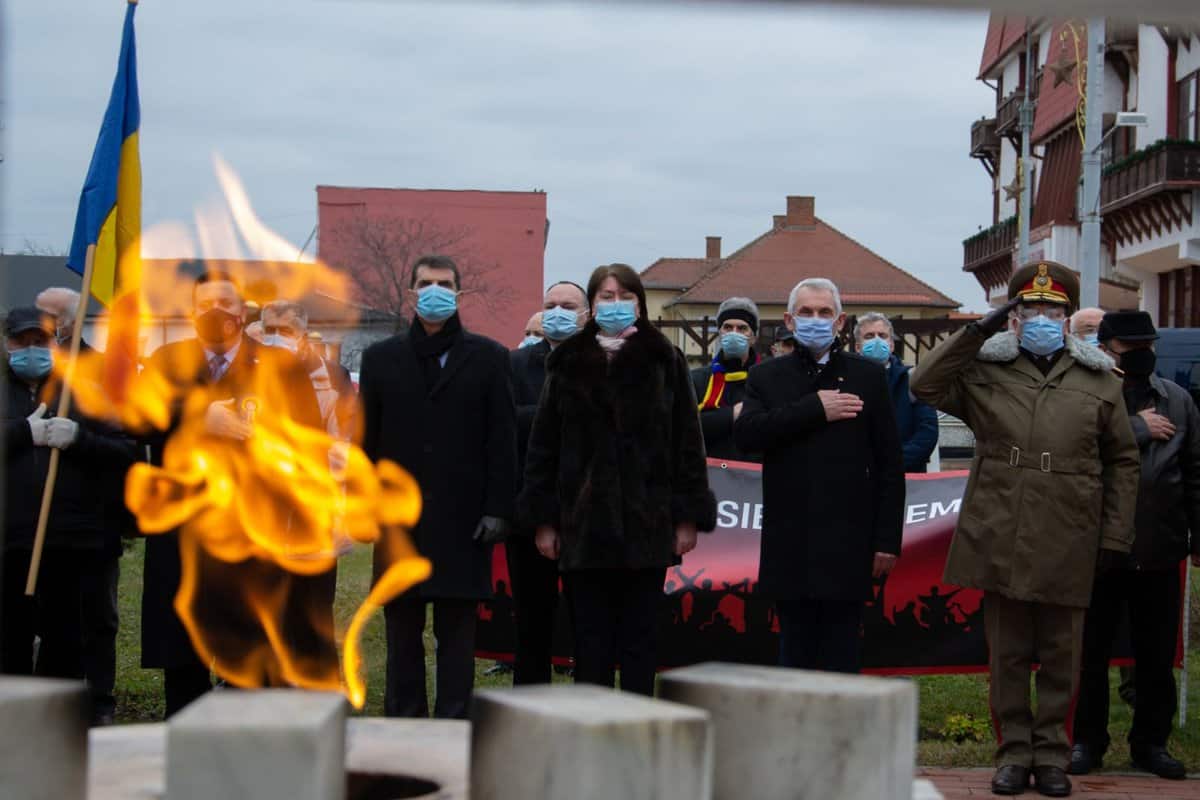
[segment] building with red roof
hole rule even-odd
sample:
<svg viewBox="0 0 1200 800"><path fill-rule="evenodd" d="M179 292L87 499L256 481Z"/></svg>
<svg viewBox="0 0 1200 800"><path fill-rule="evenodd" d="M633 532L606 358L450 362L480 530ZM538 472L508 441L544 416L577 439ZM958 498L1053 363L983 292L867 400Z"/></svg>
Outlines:
<svg viewBox="0 0 1200 800"><path fill-rule="evenodd" d="M1145 308L1164 326L1200 325L1200 136L1200 38L1187 26L1155 26L1110 20L1106 22L1102 114L1105 133L1100 208L1103 227L1100 301L1105 308ZM1019 109L1027 84L1035 105L1028 176L1031 191L1030 260L1046 257L1074 267L1080 258L1079 202L1083 148L1082 114L1087 72L1087 25L1081 20L1018 17L993 13L985 36L978 77L996 96L996 113L971 125L971 156L981 161L988 175L994 205L990 226L964 240L964 270L973 273L992 302L999 302L1015 267L1020 148ZM1117 111L1143 112L1149 123L1141 127L1115 127ZM1026 52L1031 56L1032 70L1026 68Z"/></svg>
<svg viewBox="0 0 1200 800"><path fill-rule="evenodd" d="M705 258L660 258L641 272L647 293L648 315L651 320L677 321L715 318L718 305L729 296L744 296L756 301L763 321L782 321L788 295L797 282L807 277L826 277L838 284L845 310L851 315L876 310L892 316L914 319L943 318L960 307L958 302L868 248L815 215L815 199L810 196L788 196L786 214L774 216L770 229L727 256L721 253L721 237L707 236ZM690 352L699 350L681 332L676 342Z"/></svg>

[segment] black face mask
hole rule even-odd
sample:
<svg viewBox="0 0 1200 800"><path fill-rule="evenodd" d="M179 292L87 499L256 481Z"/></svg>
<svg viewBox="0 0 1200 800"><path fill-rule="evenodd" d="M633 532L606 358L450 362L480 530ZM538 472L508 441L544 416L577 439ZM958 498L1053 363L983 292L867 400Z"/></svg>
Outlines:
<svg viewBox="0 0 1200 800"><path fill-rule="evenodd" d="M1128 377L1137 378L1148 378L1154 371L1156 364L1156 354L1151 348L1139 348L1121 354L1119 364L1120 368Z"/></svg>
<svg viewBox="0 0 1200 800"><path fill-rule="evenodd" d="M234 337L241 328L242 324L240 316L215 308L195 317L195 328L198 336L204 343L217 344L225 342Z"/></svg>

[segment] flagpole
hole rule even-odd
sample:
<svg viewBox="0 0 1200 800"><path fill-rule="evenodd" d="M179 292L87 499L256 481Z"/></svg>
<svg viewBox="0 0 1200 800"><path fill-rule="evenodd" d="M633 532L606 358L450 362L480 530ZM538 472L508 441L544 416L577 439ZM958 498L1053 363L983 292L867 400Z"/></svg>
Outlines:
<svg viewBox="0 0 1200 800"><path fill-rule="evenodd" d="M81 289L73 325L69 359L64 373L56 416L65 418L69 412L71 391L81 344L83 323L87 309L94 266L96 245L92 244L87 247ZM25 591L26 596L31 596L35 593L52 501L62 450L50 447L50 460L41 504Z"/></svg>

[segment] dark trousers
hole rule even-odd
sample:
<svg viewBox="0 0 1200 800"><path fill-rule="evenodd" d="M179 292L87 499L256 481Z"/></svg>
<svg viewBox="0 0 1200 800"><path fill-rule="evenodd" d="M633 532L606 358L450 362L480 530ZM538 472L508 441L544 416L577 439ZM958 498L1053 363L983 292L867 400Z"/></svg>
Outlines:
<svg viewBox="0 0 1200 800"><path fill-rule="evenodd" d="M197 659L194 665L171 667L163 670L164 675L165 717L169 718L212 689L210 670Z"/></svg>
<svg viewBox="0 0 1200 800"><path fill-rule="evenodd" d="M665 568L644 569L599 569L564 573L563 578L575 628L575 682L615 687L615 665L620 664L622 690L653 697L657 660L658 627L664 595Z"/></svg>
<svg viewBox="0 0 1200 800"><path fill-rule="evenodd" d="M780 626L780 643L779 666L844 673L859 673L861 665L861 636L863 601L825 598L799 598L777 604Z"/></svg>
<svg viewBox="0 0 1200 800"><path fill-rule="evenodd" d="M1075 740L1088 745L1098 754L1103 754L1111 742L1108 734L1109 692L1109 661L1116 629L1124 610L1128 609L1135 663L1134 680L1136 703L1129 739L1131 749L1166 745L1177 703L1173 664L1177 643L1181 595L1178 569L1164 570L1121 570L1097 577L1085 622L1080 694L1075 714Z"/></svg>
<svg viewBox="0 0 1200 800"><path fill-rule="evenodd" d="M559 574L556 562L541 555L530 537L512 537L504 543L515 609L516 625L516 645L513 684L517 685L547 683L551 682L551 662L552 638L558 594Z"/></svg>
<svg viewBox="0 0 1200 800"><path fill-rule="evenodd" d="M47 549L43 554L35 598L26 597L24 591L31 555L29 551L11 551L5 555L4 571L1 669L8 674L36 674L40 676L87 680L92 700L92 718L111 714L116 710L113 689L115 680L116 640L119 620L117 610L118 555L88 550ZM33 652L35 636L40 639L35 663Z"/></svg>
<svg viewBox="0 0 1200 800"><path fill-rule="evenodd" d="M989 649L989 701L998 740L995 762L998 767L1012 765L1066 767L1069 760L1070 740L1067 727L1076 693L1081 659L1084 609L1012 599L994 592L985 592L983 604L986 636ZM1030 688L1030 675L1034 663L1040 664L1036 675L1037 709L1033 710Z"/></svg>
<svg viewBox="0 0 1200 800"><path fill-rule="evenodd" d="M435 698L434 717L449 719L467 719L474 681L474 653L477 601L460 599L432 599L405 596L389 603L385 608L387 651L385 699L385 715L396 717L429 717L426 683L424 633L426 618L426 604L432 602L436 660Z"/></svg>

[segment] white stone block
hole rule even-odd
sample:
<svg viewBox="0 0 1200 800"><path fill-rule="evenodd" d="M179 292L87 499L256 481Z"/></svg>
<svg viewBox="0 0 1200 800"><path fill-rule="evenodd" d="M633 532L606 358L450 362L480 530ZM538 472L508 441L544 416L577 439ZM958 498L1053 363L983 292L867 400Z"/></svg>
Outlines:
<svg viewBox="0 0 1200 800"><path fill-rule="evenodd" d="M20 798L24 800L84 800L87 787L88 694L83 682L7 676L0 678L0 798Z"/></svg>
<svg viewBox="0 0 1200 800"><path fill-rule="evenodd" d="M708 714L701 710L593 686L532 686L503 690L475 692L472 704L470 796L475 800L704 800L712 796L712 735Z"/></svg>
<svg viewBox="0 0 1200 800"><path fill-rule="evenodd" d="M944 800L943 796L931 781L923 779L918 779L913 782L912 796L912 800Z"/></svg>
<svg viewBox="0 0 1200 800"><path fill-rule="evenodd" d="M911 800L915 765L917 691L910 681L766 667L711 663L669 671L660 677L660 694L664 699L704 709L712 715L715 741L714 799L719 800L750 798L765 800Z"/></svg>
<svg viewBox="0 0 1200 800"><path fill-rule="evenodd" d="M290 690L230 691L211 692L173 717L168 723L166 798L170 800L339 800L345 796L345 753L346 700L338 694Z"/></svg>

